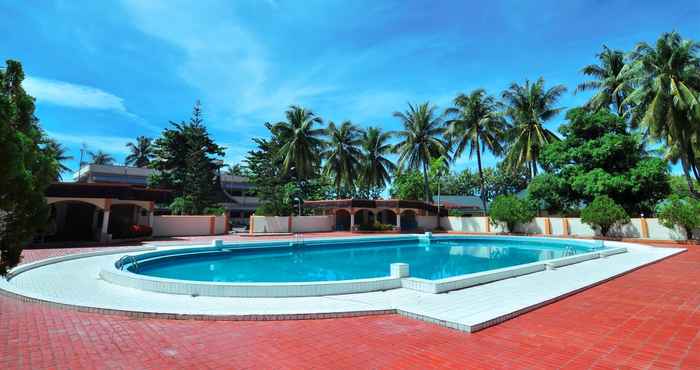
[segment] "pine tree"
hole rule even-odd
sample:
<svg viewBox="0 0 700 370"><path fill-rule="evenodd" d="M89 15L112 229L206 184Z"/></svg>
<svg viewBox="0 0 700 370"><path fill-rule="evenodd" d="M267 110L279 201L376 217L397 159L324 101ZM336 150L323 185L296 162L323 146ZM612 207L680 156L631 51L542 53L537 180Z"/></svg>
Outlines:
<svg viewBox="0 0 700 370"><path fill-rule="evenodd" d="M45 202L44 191L54 178L58 175L59 163L55 156L55 151L45 145L47 140L44 136L35 115L34 99L25 92L22 86L24 75L21 64L16 61L8 60L4 71L0 68L0 159L0 233L0 275L4 275L20 261L23 246L45 225L48 218L48 208Z"/></svg>

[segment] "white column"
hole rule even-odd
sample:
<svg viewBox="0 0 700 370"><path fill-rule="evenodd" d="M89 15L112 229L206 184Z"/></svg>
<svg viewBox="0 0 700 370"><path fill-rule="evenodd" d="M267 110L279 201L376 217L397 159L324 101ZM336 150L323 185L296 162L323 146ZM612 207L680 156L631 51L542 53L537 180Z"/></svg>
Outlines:
<svg viewBox="0 0 700 370"><path fill-rule="evenodd" d="M154 225L154 213L152 210L148 212L148 225L151 227L155 226Z"/></svg>
<svg viewBox="0 0 700 370"><path fill-rule="evenodd" d="M396 216L396 225L398 230L401 230L401 218L400 209Z"/></svg>
<svg viewBox="0 0 700 370"><path fill-rule="evenodd" d="M100 237L101 241L105 241L107 238L109 221L110 211L106 210L104 213L101 228L101 233Z"/></svg>
<svg viewBox="0 0 700 370"><path fill-rule="evenodd" d="M355 221L355 217L354 213L351 213L350 216L350 231L352 231L354 227Z"/></svg>

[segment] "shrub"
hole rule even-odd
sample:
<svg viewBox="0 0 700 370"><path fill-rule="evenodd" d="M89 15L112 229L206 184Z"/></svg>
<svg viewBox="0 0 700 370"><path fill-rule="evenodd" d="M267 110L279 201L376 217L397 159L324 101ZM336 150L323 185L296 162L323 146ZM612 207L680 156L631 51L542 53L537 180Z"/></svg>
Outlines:
<svg viewBox="0 0 700 370"><path fill-rule="evenodd" d="M587 224L594 228L598 228L603 236L607 236L610 229L617 224L624 224L629 222L630 218L623 208L606 195L596 197L588 206L581 210L581 221Z"/></svg>
<svg viewBox="0 0 700 370"><path fill-rule="evenodd" d="M214 215L218 216L223 214L227 212L226 211L225 208L221 207L208 207L204 209L203 214L206 215Z"/></svg>
<svg viewBox="0 0 700 370"><path fill-rule="evenodd" d="M535 216L536 212L531 203L514 195L500 195L495 198L491 205L489 212L490 218L496 222L501 222L506 224L509 232L513 232L517 223L529 223Z"/></svg>
<svg viewBox="0 0 700 370"><path fill-rule="evenodd" d="M457 209L448 209L448 216L455 217L462 217L464 214L465 213Z"/></svg>
<svg viewBox="0 0 700 370"><path fill-rule="evenodd" d="M665 226L672 229L677 225L682 226L686 231L688 240L693 239L693 229L700 227L700 201L691 197L681 197L677 195L673 195L657 207L657 215L661 223Z"/></svg>
<svg viewBox="0 0 700 370"><path fill-rule="evenodd" d="M184 196L182 197L176 197L173 201L169 206L171 212L175 215L179 215L194 214L194 204L192 198L188 196Z"/></svg>
<svg viewBox="0 0 700 370"><path fill-rule="evenodd" d="M358 230L363 231L381 231L392 230L394 226L390 224L383 224L376 221L372 223L362 224L358 225Z"/></svg>
<svg viewBox="0 0 700 370"><path fill-rule="evenodd" d="M146 237L151 236L153 231L151 227L147 225L130 225L128 233L128 237L133 237L131 238L140 237Z"/></svg>

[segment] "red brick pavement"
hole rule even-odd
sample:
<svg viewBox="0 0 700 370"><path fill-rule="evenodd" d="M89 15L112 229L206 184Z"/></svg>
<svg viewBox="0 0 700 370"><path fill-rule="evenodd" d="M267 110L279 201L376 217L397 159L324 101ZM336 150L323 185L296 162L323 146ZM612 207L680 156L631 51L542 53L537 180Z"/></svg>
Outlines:
<svg viewBox="0 0 700 370"><path fill-rule="evenodd" d="M80 312L33 303L26 303L0 295L0 369L95 368L148 369L152 368L307 369L321 368L340 369L382 368L413 369L449 368L569 368L574 369L645 368L677 368L700 369L700 246L688 246L688 252L636 271L558 302L474 334L467 334L395 315L319 320L241 322L140 319ZM87 249L29 250L25 252L25 262L58 254L79 252Z"/></svg>

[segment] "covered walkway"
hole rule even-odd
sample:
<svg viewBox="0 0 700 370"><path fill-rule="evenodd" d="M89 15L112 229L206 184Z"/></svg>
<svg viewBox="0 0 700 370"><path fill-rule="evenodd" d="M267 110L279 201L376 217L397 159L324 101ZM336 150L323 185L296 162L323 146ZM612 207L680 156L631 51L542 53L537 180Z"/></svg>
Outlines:
<svg viewBox="0 0 700 370"><path fill-rule="evenodd" d="M330 200L304 201L303 206L308 209L316 210L324 214L335 215L336 221L336 231L344 231L355 230L361 225L370 225L376 222L388 225L393 225L396 230L413 230L417 228L416 216L436 216L439 208L433 204L427 202L390 199L390 200L346 199L340 200ZM447 211L442 207L439 214L446 217Z"/></svg>

